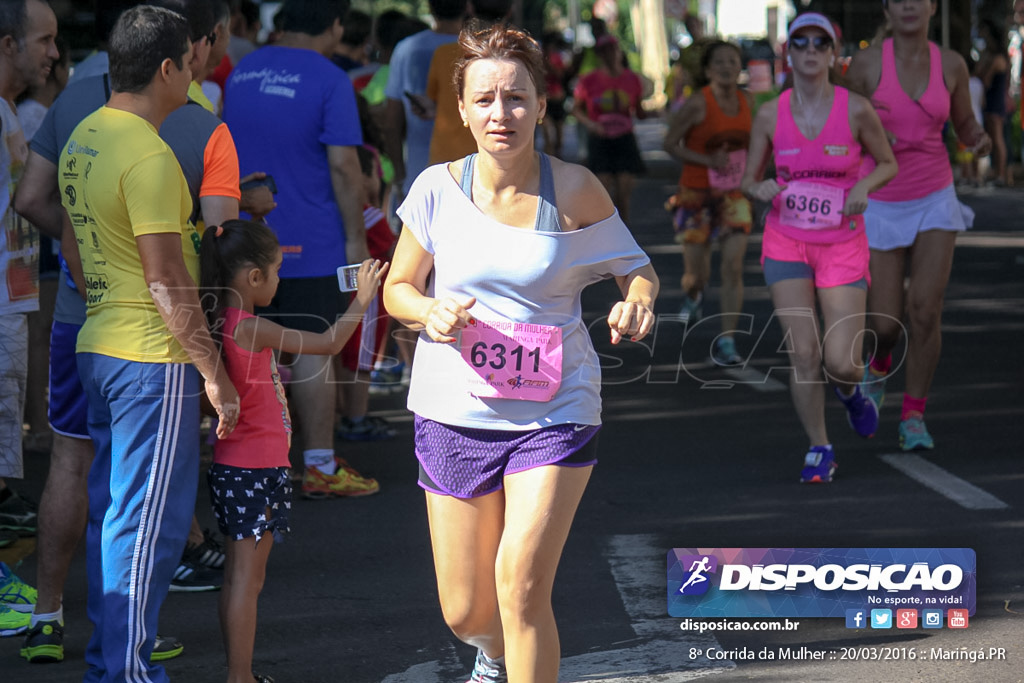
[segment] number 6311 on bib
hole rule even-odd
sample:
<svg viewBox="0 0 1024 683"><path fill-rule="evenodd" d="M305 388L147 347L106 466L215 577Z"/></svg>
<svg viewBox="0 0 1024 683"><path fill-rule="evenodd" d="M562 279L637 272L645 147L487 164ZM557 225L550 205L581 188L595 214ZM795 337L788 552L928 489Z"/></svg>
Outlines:
<svg viewBox="0 0 1024 683"><path fill-rule="evenodd" d="M461 331L460 352L467 365L472 371L468 376L468 392L480 398L496 398L548 402L558 390L562 377L562 340L560 327L500 320L477 320Z"/></svg>

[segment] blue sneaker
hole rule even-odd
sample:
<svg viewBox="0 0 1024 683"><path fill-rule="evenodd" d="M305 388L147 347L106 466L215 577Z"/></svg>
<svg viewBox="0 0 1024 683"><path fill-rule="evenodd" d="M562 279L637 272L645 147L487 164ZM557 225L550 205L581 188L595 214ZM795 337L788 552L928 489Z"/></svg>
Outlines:
<svg viewBox="0 0 1024 683"><path fill-rule="evenodd" d="M504 656L493 660L484 654L482 650L478 650L473 671L469 680L467 683L506 683L508 679L504 663Z"/></svg>
<svg viewBox="0 0 1024 683"><path fill-rule="evenodd" d="M869 362L865 367L862 381L860 385L861 393L873 401L876 407L877 411L880 411L884 401L888 374L878 375L871 367Z"/></svg>
<svg viewBox="0 0 1024 683"><path fill-rule="evenodd" d="M918 413L911 413L906 419L902 420L899 426L899 445L903 451L924 450L930 450L934 448L934 441L928 432L923 419L923 416Z"/></svg>
<svg viewBox="0 0 1024 683"><path fill-rule="evenodd" d="M834 454L831 446L812 446L805 457L805 461L800 480L801 483L830 483L837 466L834 460Z"/></svg>
<svg viewBox="0 0 1024 683"><path fill-rule="evenodd" d="M848 420L850 425L858 435L867 438L872 437L877 429L879 418L879 412L876 404L870 397L863 395L859 385L855 388L853 396L844 397L837 386L834 391L846 408Z"/></svg>

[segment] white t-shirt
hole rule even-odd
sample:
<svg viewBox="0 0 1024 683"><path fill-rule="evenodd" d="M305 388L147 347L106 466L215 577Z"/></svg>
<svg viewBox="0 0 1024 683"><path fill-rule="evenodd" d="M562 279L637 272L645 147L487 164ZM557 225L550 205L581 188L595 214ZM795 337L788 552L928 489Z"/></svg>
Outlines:
<svg viewBox="0 0 1024 683"><path fill-rule="evenodd" d="M969 80L969 94L973 113L976 120L980 125L983 125L983 121L984 85L981 79L975 76L971 76Z"/></svg>
<svg viewBox="0 0 1024 683"><path fill-rule="evenodd" d="M473 373L463 359L458 344L437 343L421 331L416 350L407 407L418 415L444 424L481 429L527 430L568 423L600 425L601 402L600 395L601 375L598 358L589 337L588 324L599 323L608 334L604 319L582 320L580 295L585 286L612 277L625 275L650 262L617 213L588 227L568 232L549 232L506 226L485 215L471 202L443 163L427 168L413 184L398 214L422 247L434 257L434 270L428 296L461 300L474 296L477 302L469 311L481 321L498 320L560 327L562 338L562 383L552 399L546 402L475 397L466 381Z"/></svg>

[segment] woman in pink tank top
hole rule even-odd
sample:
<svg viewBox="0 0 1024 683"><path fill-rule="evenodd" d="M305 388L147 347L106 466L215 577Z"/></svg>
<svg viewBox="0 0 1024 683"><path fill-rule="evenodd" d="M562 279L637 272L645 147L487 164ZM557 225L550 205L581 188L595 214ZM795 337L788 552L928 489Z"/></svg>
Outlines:
<svg viewBox="0 0 1024 683"><path fill-rule="evenodd" d="M883 189L872 194L864 217L871 251L872 285L868 296L869 324L876 342L870 363L864 370L862 388L880 407L885 395L885 383L893 363L892 354L903 332L907 332L906 380L898 439L902 450L931 449L935 445L923 422L925 404L941 349L940 325L944 294L950 273L956 233L968 228L973 216L957 200L947 151L942 139L942 128L949 119L960 141L979 155L987 155L992 143L974 117L970 103L968 70L962 56L928 41L929 22L938 7L935 0L893 0L883 5L894 34L881 43L856 54L847 73L852 85L870 96L894 149L899 168L898 176Z"/></svg>
<svg viewBox="0 0 1024 683"><path fill-rule="evenodd" d="M793 372L790 387L796 411L810 443L800 478L801 482L830 482L837 464L825 428L825 370L848 414L850 424L860 436L871 436L877 426L877 408L859 389L860 370L853 351L863 335L868 275L868 248L862 215L870 191L877 190L896 174L897 166L878 117L868 100L828 81L835 54L835 33L831 22L817 12L799 15L790 26L788 46L793 74L793 88L761 107L753 124L748 160L741 187L750 198L772 203L764 230L762 262L777 316L790 343L788 351ZM864 153L873 156L878 163L866 177L859 178ZM761 181L772 153L778 177ZM816 304L820 305L826 328L821 346Z"/></svg>

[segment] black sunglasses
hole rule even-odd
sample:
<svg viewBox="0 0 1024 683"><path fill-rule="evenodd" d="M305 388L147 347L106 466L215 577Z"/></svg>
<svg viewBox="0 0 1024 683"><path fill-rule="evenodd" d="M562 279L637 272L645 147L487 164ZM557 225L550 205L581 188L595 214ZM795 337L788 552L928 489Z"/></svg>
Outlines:
<svg viewBox="0 0 1024 683"><path fill-rule="evenodd" d="M789 46L791 50L802 51L807 49L812 42L816 50L821 51L831 47L833 43L832 39L827 36L816 36L812 38L808 36L796 36L789 39Z"/></svg>

